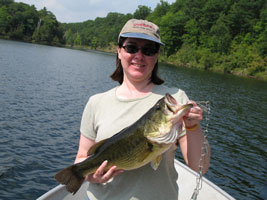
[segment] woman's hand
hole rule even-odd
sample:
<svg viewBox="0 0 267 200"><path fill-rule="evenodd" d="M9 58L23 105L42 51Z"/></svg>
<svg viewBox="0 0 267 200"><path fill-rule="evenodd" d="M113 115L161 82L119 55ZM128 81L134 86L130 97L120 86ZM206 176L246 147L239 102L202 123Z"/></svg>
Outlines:
<svg viewBox="0 0 267 200"><path fill-rule="evenodd" d="M203 118L203 111L194 101L190 101L187 103L190 103L194 105L189 111L183 118L186 130L186 132L190 131L190 133L183 136L179 138L179 145L185 161L188 166L192 169L197 172L199 172L199 168L200 158L202 161L202 169L201 169L203 174L206 173L209 167L210 159L210 149L207 141L201 129L200 122ZM202 147L204 142L206 142L208 150L207 154L205 154L203 158L203 156Z"/></svg>
<svg viewBox="0 0 267 200"><path fill-rule="evenodd" d="M86 180L92 183L104 183L110 180L110 179L123 172L123 170L118 170L116 166L112 166L108 171L105 171L105 169L108 163L108 161L104 161L99 167L94 174L89 174L89 175L85 177L85 181Z"/></svg>
<svg viewBox="0 0 267 200"><path fill-rule="evenodd" d="M188 101L188 104L192 104L194 105L190 110L184 117L183 120L184 118L185 127L190 129L191 128L192 128L198 125L203 118L203 110L198 106L197 106L196 102L192 101Z"/></svg>

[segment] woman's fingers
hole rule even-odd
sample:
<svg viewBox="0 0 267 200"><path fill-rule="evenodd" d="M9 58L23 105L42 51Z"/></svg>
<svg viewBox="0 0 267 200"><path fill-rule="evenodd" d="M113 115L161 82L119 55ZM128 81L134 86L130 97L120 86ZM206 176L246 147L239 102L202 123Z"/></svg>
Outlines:
<svg viewBox="0 0 267 200"><path fill-rule="evenodd" d="M118 170L116 166L112 166L104 175L103 178L104 180L108 180L112 178L120 173L124 172L122 171L124 170Z"/></svg>
<svg viewBox="0 0 267 200"><path fill-rule="evenodd" d="M106 182L118 174L123 172L123 170L117 170L117 168L116 166L112 166L108 171L105 171L106 166L107 168L108 162L109 161L104 161L95 172L94 174L91 174L86 177L86 180L92 183L104 183Z"/></svg>
<svg viewBox="0 0 267 200"><path fill-rule="evenodd" d="M200 123L200 122L203 118L203 110L198 106L197 106L196 102L192 101L187 102L194 105L190 110L184 117L184 120L186 127L191 127L199 123Z"/></svg>
<svg viewBox="0 0 267 200"><path fill-rule="evenodd" d="M107 166L108 162L107 160L103 162L99 167L94 174L94 177L98 178L96 177L102 177L104 173L105 167Z"/></svg>

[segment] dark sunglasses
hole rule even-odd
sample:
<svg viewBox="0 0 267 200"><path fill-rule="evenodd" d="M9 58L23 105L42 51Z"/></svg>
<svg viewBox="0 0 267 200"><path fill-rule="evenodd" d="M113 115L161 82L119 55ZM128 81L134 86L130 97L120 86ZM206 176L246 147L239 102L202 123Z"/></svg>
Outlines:
<svg viewBox="0 0 267 200"><path fill-rule="evenodd" d="M138 52L139 50L140 48L142 53L142 54L148 56L153 56L157 53L159 49L158 49L154 47L138 47L137 45L131 44L127 44L129 45L125 45L121 47L125 49L127 53L134 54Z"/></svg>

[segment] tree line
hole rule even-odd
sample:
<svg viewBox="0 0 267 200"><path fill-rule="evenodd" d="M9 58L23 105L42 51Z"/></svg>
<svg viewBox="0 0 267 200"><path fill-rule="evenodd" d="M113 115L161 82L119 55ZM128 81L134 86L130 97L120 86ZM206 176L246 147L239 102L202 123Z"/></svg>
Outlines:
<svg viewBox="0 0 267 200"><path fill-rule="evenodd" d="M51 12L44 8L39 11L36 10L35 6L30 6L24 3L17 3L12 0L0 0L0 37L7 39L19 40L44 44L55 45L60 45L65 44L64 33L62 26L56 19L55 15Z"/></svg>
<svg viewBox="0 0 267 200"><path fill-rule="evenodd" d="M267 4L265 0L178 0L171 4L163 0L159 2L154 10L146 6L140 5L133 14L108 13L106 17L89 20L78 23L59 23L53 14L45 9L45 8L37 12L34 6L29 6L22 3L15 3L11 0L0 0L0 35L12 39L18 39L40 43L53 44L109 51L115 51L119 32L126 21L132 18L142 19L146 19L155 23L160 27L162 40L165 44L160 61L170 63L177 65L225 73L230 73L245 76L256 77L267 80Z"/></svg>

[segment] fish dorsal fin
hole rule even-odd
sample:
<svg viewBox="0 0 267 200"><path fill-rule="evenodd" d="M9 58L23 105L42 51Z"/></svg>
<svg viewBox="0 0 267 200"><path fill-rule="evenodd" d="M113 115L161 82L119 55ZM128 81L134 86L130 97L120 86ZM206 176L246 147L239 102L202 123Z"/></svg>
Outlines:
<svg viewBox="0 0 267 200"><path fill-rule="evenodd" d="M157 169L162 159L162 155L157 156L154 160L152 160L150 164L151 164L151 166L154 170L158 170Z"/></svg>
<svg viewBox="0 0 267 200"><path fill-rule="evenodd" d="M102 140L96 143L91 147L87 153L87 156L89 156L93 154L97 153L98 148L103 145L106 141L108 139L103 139L105 140Z"/></svg>

